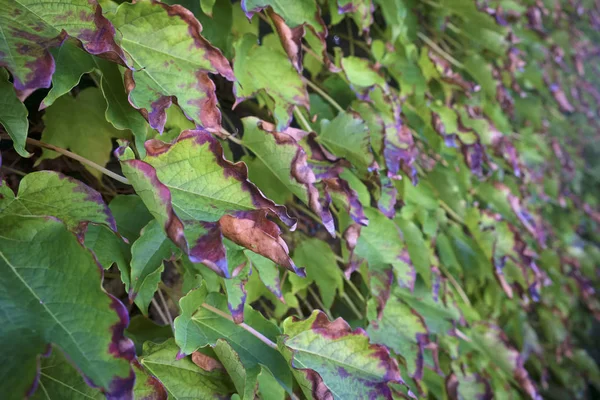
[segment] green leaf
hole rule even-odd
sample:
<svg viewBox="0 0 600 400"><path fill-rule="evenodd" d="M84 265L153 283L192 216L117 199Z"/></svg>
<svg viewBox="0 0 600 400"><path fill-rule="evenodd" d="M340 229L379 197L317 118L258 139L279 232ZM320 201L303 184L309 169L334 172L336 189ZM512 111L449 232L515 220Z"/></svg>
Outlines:
<svg viewBox="0 0 600 400"><path fill-rule="evenodd" d="M412 262L419 274L427 284L431 281L431 261L432 251L429 243L425 241L423 234L416 224L403 218L396 218L395 221L397 223L403 234L404 241Z"/></svg>
<svg viewBox="0 0 600 400"><path fill-rule="evenodd" d="M257 162L267 169L269 174L286 187L288 191L292 193L311 208L321 219L327 230L331 233L335 231L333 219L329 210L323 207L319 201L319 193L315 184L317 179L313 171L308 164L307 155L303 148L298 144L295 138L284 132L275 131L272 125L252 117L243 118L244 131L243 144L255 153Z"/></svg>
<svg viewBox="0 0 600 400"><path fill-rule="evenodd" d="M236 104L256 95L260 92L266 93L274 102L273 114L277 124L277 130L282 130L290 125L292 111L295 106L308 107L309 101L305 86L300 76L281 48L267 45L267 38L263 39L263 44L259 46L257 36L246 34L234 44L235 53L234 68L236 79L234 90L236 97Z"/></svg>
<svg viewBox="0 0 600 400"><path fill-rule="evenodd" d="M258 375L261 371L261 367L258 365L250 369L246 370L238 355L225 339L218 339L214 348L215 354L216 354L231 378L236 388L237 393L240 394L242 399L252 400L255 399L256 393L257 379Z"/></svg>
<svg viewBox="0 0 600 400"><path fill-rule="evenodd" d="M234 79L230 65L220 52L201 36L202 27L190 11L178 5L170 6L145 0L134 4L124 3L120 5L115 15L111 17L111 21L120 34L120 45L130 56L135 72L127 70L125 74L125 86L128 92L130 101L136 108L144 109L151 127L162 133L166 119L165 110L171 105L174 98L188 117L198 124L207 128L220 129L221 114L216 105L215 86L207 74L216 72L229 80Z"/></svg>
<svg viewBox="0 0 600 400"><path fill-rule="evenodd" d="M347 159L356 168L362 173L372 166L374 159L370 149L369 133L365 124L358 116L350 113L340 113L331 121L322 120L321 125L321 129L318 136L318 141L322 143L333 153L338 156Z"/></svg>
<svg viewBox="0 0 600 400"><path fill-rule="evenodd" d="M128 321L126 308L115 298L107 294L101 287L101 273L91 253L81 245L75 235L68 231L63 223L51 218L5 216L0 218L0 267L2 274L0 300L4 306L0 322L4 328L0 334L0 345L4 361L0 369L0 374L6 378L0 384L3 392L15 399L23 398L36 379L37 361L40 354L45 353L49 344L53 343L61 349L86 377L86 380L113 396L126 396L133 389L134 377L129 362L135 355L132 342L122 336Z"/></svg>
<svg viewBox="0 0 600 400"><path fill-rule="evenodd" d="M105 397L97 388L93 388L87 385L83 378L73 366L69 362L58 348L52 347L51 354L47 357L42 357L40 365L40 376L37 389L32 397L33 400L43 400L55 398L60 399L105 399Z"/></svg>
<svg viewBox="0 0 600 400"><path fill-rule="evenodd" d="M123 77L116 64L98 58L94 58L95 65L102 75L100 85L103 94L107 104L105 115L106 120L110 122L116 129L123 130L130 130L135 136L136 149L141 156L145 155L144 143L147 135L148 125L143 116L129 103L126 91L123 82Z"/></svg>
<svg viewBox="0 0 600 400"><path fill-rule="evenodd" d="M274 215L293 228L295 222L287 213L285 207L277 205L263 195L247 178L247 169L243 163L234 164L224 159L222 147L207 131L184 131L173 145L154 140L146 142L147 156L143 161L134 160L130 149L119 149L123 172L128 178L151 212L163 227L170 239L188 254L193 262L202 262L223 276L228 276L229 271L226 267L225 251L222 242L222 235L233 241L269 258L287 268L295 271L295 267L287 255L287 249L278 238L279 228L272 222L266 219L266 214Z"/></svg>
<svg viewBox="0 0 600 400"><path fill-rule="evenodd" d="M116 221L118 232L123 236L128 239L131 245L139 238L141 229L145 226L152 220L152 216L144 204L141 198L137 195L118 195L110 202L109 207Z"/></svg>
<svg viewBox="0 0 600 400"><path fill-rule="evenodd" d="M423 348L428 342L428 331L422 318L393 294L383 306L375 299L370 299L368 305L369 326L367 332L374 343L383 344L405 359L411 376L416 379L421 379L423 375Z"/></svg>
<svg viewBox="0 0 600 400"><path fill-rule="evenodd" d="M278 298L282 300L281 280L279 270L276 264L270 260L260 255L245 249L244 253L248 258L255 269L266 288Z"/></svg>
<svg viewBox="0 0 600 400"><path fill-rule="evenodd" d="M296 264L306 268L306 276L305 280L314 281L319 289L323 303L327 309L331 308L337 293L343 292L344 286L342 272L338 266L335 255L327 243L318 239L313 238L304 240L295 248L293 257Z"/></svg>
<svg viewBox="0 0 600 400"><path fill-rule="evenodd" d="M56 66L55 72L52 76L52 87L42 102L41 107L45 108L50 106L60 97L70 92L74 87L78 85L83 74L92 72L95 67L94 58L89 54L77 46L76 40L66 40L60 47L51 49L50 51L55 60Z"/></svg>
<svg viewBox="0 0 600 400"><path fill-rule="evenodd" d="M227 241L226 245L228 264L232 278L223 280L228 302L228 308L233 318L235 323L241 323L244 319L244 311L246 300L246 291L245 286L248 280L251 270L248 260L241 247Z"/></svg>
<svg viewBox="0 0 600 400"><path fill-rule="evenodd" d="M0 68L0 123L6 130L13 142L13 145L18 154L24 157L29 157L31 154L26 151L25 146L29 125L28 116L28 111L24 104L20 101L9 80L8 74L4 68Z"/></svg>
<svg viewBox="0 0 600 400"><path fill-rule="evenodd" d="M170 259L177 250L175 246L166 236L162 228L155 219L147 224L147 226L142 229L140 237L133 244L131 248L131 288L129 292L130 299L133 299L144 315L147 315L149 305L156 291L161 277L161 273L164 269L163 260Z"/></svg>
<svg viewBox="0 0 600 400"><path fill-rule="evenodd" d="M49 87L55 66L54 60L49 51L50 48L59 46L68 35L80 40L85 51L92 54L104 54L112 59L119 59L124 55L116 45L113 38L115 31L107 19L101 15L99 6L95 1L81 0L71 0L57 7L57 2L50 0L1 0L0 5L0 24L3 28L3 38L0 42L0 54L7 55L0 60L0 66L6 66L14 78L14 86L18 90L45 88Z"/></svg>
<svg viewBox="0 0 600 400"><path fill-rule="evenodd" d="M331 323L321 311L315 311L308 319L301 321L294 318L288 318L283 323L284 335L279 342L279 346L293 366L295 375L305 395L309 398L325 398L342 399L357 398L392 399L391 391L387 384L391 382L403 382L396 361L390 357L389 352L385 347L369 343L369 338L363 329L352 330L344 320L337 319Z"/></svg>
<svg viewBox="0 0 600 400"><path fill-rule="evenodd" d="M43 119L45 126L41 139L42 141L71 151L104 167L108 163L112 147L112 138L121 138L129 136L128 133L115 129L105 118L106 102L100 90L96 88L88 88L81 91L77 97L63 96L56 100L53 105L46 110ZM48 149L43 149L42 156L37 160L37 164L46 159L58 158L60 154ZM100 179L102 175L101 171L85 166L91 174Z"/></svg>
<svg viewBox="0 0 600 400"><path fill-rule="evenodd" d="M104 202L100 193L76 180L53 171L41 171L30 173L21 180L17 196L0 198L0 211L4 214L47 216L52 216L61 220L72 230L85 232L85 227L88 222L107 225L111 230L116 230L116 224L111 212Z"/></svg>
<svg viewBox="0 0 600 400"><path fill-rule="evenodd" d="M378 210L371 208L366 208L365 213L369 220L369 226L363 227L355 249L355 254L366 259L371 269L378 270L385 269L385 266L391 264L394 269L398 283L402 287L410 288L414 287L416 276L416 272L414 266L407 259L398 228L391 220L386 217Z"/></svg>
<svg viewBox="0 0 600 400"><path fill-rule="evenodd" d="M367 59L356 57L345 57L341 59L341 64L348 79L353 88L359 92L364 92L371 87L377 85L381 87L386 87L386 80L376 71L372 67Z"/></svg>
<svg viewBox="0 0 600 400"><path fill-rule="evenodd" d="M170 325L159 325L145 316L138 314L131 318L130 323L125 332L125 335L135 343L136 353L140 357L143 353L143 344L148 341L159 343L163 342L167 339L173 337L173 332Z"/></svg>
<svg viewBox="0 0 600 400"><path fill-rule="evenodd" d="M221 370L206 371L197 366L188 358L177 359L179 349L172 338L162 343L158 344L150 342L144 343L143 355L140 359L141 364L153 375L157 377L167 390L170 399L221 399L233 392L228 378Z"/></svg>
<svg viewBox="0 0 600 400"><path fill-rule="evenodd" d="M190 354L198 349L207 345L216 346L217 339L226 339L229 344L238 355L247 371L259 365L263 365L269 369L278 381L287 391L291 393L292 379L291 374L285 360L278 352L249 332L217 313L202 307L203 302L227 314L228 310L226 299L221 295L214 293L207 294L205 286L193 290L180 300L181 315L175 319L175 339L183 354ZM264 319L261 315L247 306L245 312L245 323L252 327L270 340L274 340L281 333L277 327Z"/></svg>

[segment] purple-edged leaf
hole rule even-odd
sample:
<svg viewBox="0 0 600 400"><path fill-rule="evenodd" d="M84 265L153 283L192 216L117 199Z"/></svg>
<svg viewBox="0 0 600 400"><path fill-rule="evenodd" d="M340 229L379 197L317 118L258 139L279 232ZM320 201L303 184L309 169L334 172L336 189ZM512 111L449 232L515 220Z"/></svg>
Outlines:
<svg viewBox="0 0 600 400"><path fill-rule="evenodd" d="M170 259L177 250L174 244L168 239L159 223L155 219L142 229L140 237L135 241L131 247L131 286L126 288L129 292L129 298L133 300L140 309L144 315L147 315L149 305L157 289L158 282L160 281L161 273L164 268L163 261Z"/></svg>
<svg viewBox="0 0 600 400"><path fill-rule="evenodd" d="M451 400L468 399L490 399L494 398L492 389L488 380L476 373L464 373L460 370L455 373L451 373L447 378L445 382L446 391L448 396Z"/></svg>
<svg viewBox="0 0 600 400"><path fill-rule="evenodd" d="M279 341L279 348L290 362L303 392L308 398L323 399L347 399L351 398L392 399L392 393L387 384L394 382L403 383L396 360L391 357L388 349L380 345L371 344L365 331L359 328L353 331L347 323L340 318L330 322L322 311L316 311L307 319L302 321L295 318L288 318L283 323L284 334Z"/></svg>
<svg viewBox="0 0 600 400"><path fill-rule="evenodd" d="M215 346L218 339L225 339L238 355L246 370L252 369L260 364L268 368L283 387L291 394L292 376L285 360L278 352L250 333L233 322L210 310L203 307L203 303L215 308L226 314L228 313L227 301L224 296L217 293L207 294L205 284L198 289L193 290L180 300L181 315L175 319L175 339L183 354L190 354L198 349L207 345ZM265 319L257 312L246 306L244 322L272 341L282 332L275 325Z"/></svg>
<svg viewBox="0 0 600 400"><path fill-rule="evenodd" d="M290 125L292 109L296 106L308 107L309 101L305 86L300 76L281 49L278 43L270 43L269 37L264 38L261 46L257 44L258 39L255 35L246 34L235 43L235 55L234 68L236 79L234 90L236 97L236 104L259 93L263 92L273 100L273 115L277 123L277 129L282 130Z"/></svg>
<svg viewBox="0 0 600 400"><path fill-rule="evenodd" d="M189 358L178 359L178 348L173 339L169 339L159 344L148 342L144 343L143 354L139 361L147 371L157 378L164 386L168 393L170 399L228 399L233 392L233 388L229 379L222 369L215 369L211 371L204 370L198 366Z"/></svg>
<svg viewBox="0 0 600 400"><path fill-rule="evenodd" d="M246 291L245 286L252 271L247 258L242 248L228 241L226 244L228 265L229 269L229 275L233 278L224 280L225 291L227 296L229 310L235 322L240 324L244 319L244 310L246 302Z"/></svg>
<svg viewBox="0 0 600 400"><path fill-rule="evenodd" d="M317 179L308 162L306 153L294 137L284 132L277 132L272 125L252 117L243 118L244 129L243 142L256 156L256 162L260 162L280 182L292 193L311 208L316 214L320 216L326 228L330 233L334 231L333 217L328 209L324 209L319 200L319 191L315 185Z"/></svg>
<svg viewBox="0 0 600 400"><path fill-rule="evenodd" d="M347 13L351 13L354 21L360 30L368 35L370 27L373 22L374 10L373 0L337 0L337 2L331 2L330 7L336 7L339 14Z"/></svg>
<svg viewBox="0 0 600 400"><path fill-rule="evenodd" d="M77 231L84 229L88 222L103 224L116 232L116 224L111 212L99 193L81 182L53 171L32 172L21 180L17 196L6 197L0 198L0 213L7 214L45 216L55 217L63 221L69 229Z"/></svg>
<svg viewBox="0 0 600 400"><path fill-rule="evenodd" d="M428 285L431 280L431 272L432 262L431 264L432 250L430 244L425 238L418 226L412 221L400 217L395 219L395 220L403 235L403 240L406 244L407 249L410 259L416 270Z"/></svg>
<svg viewBox="0 0 600 400"><path fill-rule="evenodd" d="M69 36L76 38L82 43L84 49L91 54L103 54L110 59L119 60L122 56L122 52L115 43L114 38L115 31L112 25L102 14L102 10L95 0L71 0L67 2L59 2L48 0L1 0L0 5L0 24L3 28L2 40L0 40L0 66L6 66L15 78L14 85L17 90L48 88L55 69L55 62L49 51L50 48L58 46Z"/></svg>
<svg viewBox="0 0 600 400"><path fill-rule="evenodd" d="M95 68L94 58L78 46L76 41L72 39L68 39L62 43L59 47L50 49L50 51L55 60L56 66L52 79L52 87L44 99L40 108L45 108L50 106L60 97L73 89L79 82L82 75L90 72Z"/></svg>
<svg viewBox="0 0 600 400"><path fill-rule="evenodd" d="M368 312L369 325L367 332L373 342L385 345L406 360L409 373L414 379L421 379L423 375L423 348L428 342L428 331L422 318L412 309L392 294L381 311L377 299L369 299Z"/></svg>
<svg viewBox="0 0 600 400"><path fill-rule="evenodd" d="M256 13L266 9L274 24L282 45L295 67L301 72L302 67L301 50L301 41L305 31L305 26L309 27L320 42L320 49L323 54L323 59L326 64L331 64L325 52L326 45L325 41L327 34L327 29L321 17L320 10L315 0L300 0L289 2L284 4L276 0L242 0L241 5L247 16L250 18Z"/></svg>
<svg viewBox="0 0 600 400"><path fill-rule="evenodd" d="M19 399L36 389L39 376L39 355L47 352L50 342L60 348L85 376L88 383L99 388L111 398L131 398L134 381L134 374L129 362L135 357L134 344L122 335L128 323L127 309L118 300L105 292L101 286L102 273L92 254L81 245L75 235L67 230L64 224L51 217L28 217L9 215L0 218L0 269L3 277L0 281L0 301L3 305L0 320L3 328L0 332L0 349L4 357L0 372L4 378L0 384L3 393L10 393Z"/></svg>
<svg viewBox="0 0 600 400"><path fill-rule="evenodd" d="M170 107L174 99L188 117L201 126L216 130L220 129L221 115L217 105L214 82L209 78L209 73L219 74L232 81L234 77L228 60L201 35L202 27L191 11L179 5L170 6L162 3L143 0L134 4L124 3L120 5L111 21L119 32L119 44L129 54L134 70L126 70L125 83L131 104L145 113L151 127L162 133L166 120L165 110Z"/></svg>
<svg viewBox="0 0 600 400"><path fill-rule="evenodd" d="M161 381L151 374L137 361L133 363L136 379L134 390L134 395L135 399L146 400L168 400L168 393Z"/></svg>
<svg viewBox="0 0 600 400"><path fill-rule="evenodd" d="M323 181L325 185L326 191L332 198L334 202L338 204L349 213L350 217L357 223L364 226L368 225L368 220L364 213L363 206L360 201L357 192L350 187L348 182L341 178L338 177L325 179Z"/></svg>
<svg viewBox="0 0 600 400"><path fill-rule="evenodd" d="M129 131L119 131L105 119L106 102L99 88L86 88L80 92L76 98L71 96L63 96L56 100L46 111L43 117L45 126L42 135L42 141L63 148L68 149L81 156L102 166L106 165L109 161L112 148L112 138L126 138L130 136ZM45 159L58 158L60 154L51 150L43 149L42 156L37 160L37 164ZM102 173L96 169L86 166L87 170L99 179L102 177Z"/></svg>
<svg viewBox="0 0 600 400"><path fill-rule="evenodd" d="M12 85L9 81L9 76L5 69L0 67L0 123L9 135L13 142L13 145L18 154L24 157L28 157L31 155L26 151L25 146L29 125L28 118L28 111L24 104L19 99Z"/></svg>
<svg viewBox="0 0 600 400"><path fill-rule="evenodd" d="M294 226L295 222L287 213L285 207L277 205L265 197L247 178L247 169L243 163L234 164L224 159L222 146L206 131L197 130L183 132L173 145L154 140L146 142L147 157L142 161L133 159L131 149L119 149L123 171L155 217L164 228L168 237L189 255L192 261L204 263L223 276L229 276L221 234L237 243L269 258L284 267L294 270L295 267L287 255L287 247L279 236L279 227L265 217L271 215L277 217L289 226Z"/></svg>
<svg viewBox="0 0 600 400"><path fill-rule="evenodd" d="M46 400L50 398L65 399L81 398L102 400L106 398L101 391L86 384L83 378L74 367L66 358L58 348L52 347L49 357L41 357L40 363L41 367L40 377L37 389L31 398L33 400Z"/></svg>

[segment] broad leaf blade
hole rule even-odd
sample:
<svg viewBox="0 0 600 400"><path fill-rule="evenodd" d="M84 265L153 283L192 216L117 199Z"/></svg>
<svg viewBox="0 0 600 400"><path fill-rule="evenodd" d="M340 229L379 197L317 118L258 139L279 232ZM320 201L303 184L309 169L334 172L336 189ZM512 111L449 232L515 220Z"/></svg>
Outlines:
<svg viewBox="0 0 600 400"><path fill-rule="evenodd" d="M0 384L5 393L10 393L12 398L22 398L36 378L37 358L51 342L60 347L86 377L87 381L115 397L130 395L134 382L134 374L128 362L135 356L133 343L122 335L128 321L127 311L121 303L101 288L101 272L91 253L81 246L76 237L60 222L51 218L5 216L0 219L0 267L2 274L0 295L3 306L1 344L4 361L0 369L0 374L5 377Z"/></svg>
<svg viewBox="0 0 600 400"><path fill-rule="evenodd" d="M295 375L301 378L299 382L306 396L310 398L325 399L329 398L338 399L359 398L392 399L392 393L387 384L394 382L403 382L396 362L384 346L370 344L367 334L361 329L353 331L344 320L338 319L332 322L321 311L316 311L305 321L289 318L283 323L285 336L280 340L280 348L286 354L296 371Z"/></svg>
<svg viewBox="0 0 600 400"><path fill-rule="evenodd" d="M131 103L137 108L144 109L151 127L162 133L166 119L165 111L171 104L173 98L177 98L178 103L187 116L199 125L213 129L220 129L221 114L216 106L215 85L207 74L217 73L230 80L234 80L231 68L224 56L201 35L202 27L190 11L179 5L170 6L162 3L145 0L133 4L125 3L120 5L115 15L111 17L112 22L121 35L119 43L132 59L135 72L128 70L125 76L125 83Z"/></svg>

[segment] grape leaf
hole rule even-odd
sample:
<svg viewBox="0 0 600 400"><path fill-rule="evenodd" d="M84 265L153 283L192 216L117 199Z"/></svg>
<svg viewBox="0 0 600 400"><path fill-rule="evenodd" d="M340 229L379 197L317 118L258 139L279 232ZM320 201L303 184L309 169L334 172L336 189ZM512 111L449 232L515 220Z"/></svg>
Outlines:
<svg viewBox="0 0 600 400"><path fill-rule="evenodd" d="M115 30L108 20L102 15L102 10L95 0L72 0L58 4L51 0L1 0L0 5L0 24L3 28L3 38L0 42L0 66L6 66L14 78L14 86L18 90L45 88L49 87L56 63L49 51L50 48L59 46L68 36L78 39L86 52L93 54L102 54L106 57L118 61L123 57L122 50L115 44L114 37Z"/></svg>
<svg viewBox="0 0 600 400"><path fill-rule="evenodd" d="M332 305L337 293L343 292L344 286L342 272L338 266L335 255L327 243L318 239L312 238L301 241L294 251L293 258L297 265L306 267L306 276L304 284L309 284L312 280L318 287L324 306L329 309Z"/></svg>
<svg viewBox="0 0 600 400"><path fill-rule="evenodd" d="M156 291L157 287L163 267L163 261L171 258L176 251L176 247L166 236L162 228L155 219L147 224L142 230L139 239L136 240L131 247L131 287L129 291L129 298L133 300L140 309L144 315L147 315L149 305Z"/></svg>
<svg viewBox="0 0 600 400"><path fill-rule="evenodd" d="M55 398L68 399L78 398L95 399L105 399L105 396L98 389L88 386L82 377L72 365L68 361L58 348L52 347L49 356L41 358L40 376L37 390L31 398L34 400L43 400Z"/></svg>
<svg viewBox="0 0 600 400"><path fill-rule="evenodd" d="M63 223L53 218L27 217L9 215L0 218L0 268L3 272L2 287L0 299L4 305L2 316L1 348L4 360L0 369L0 375L5 377L0 384L4 393L10 393L11 398L23 398L26 392L36 387L39 354L44 353L50 343L57 345L77 366L86 377L86 381L104 391L107 395L115 397L131 395L134 383L134 374L128 362L135 357L134 344L123 336L123 332L128 323L127 309L115 298L105 292L101 287L101 272L91 253L81 245L75 235L68 231Z"/></svg>
<svg viewBox="0 0 600 400"><path fill-rule="evenodd" d="M248 98L255 96L259 92L265 92L274 102L273 116L277 122L277 129L282 130L290 125L292 109L296 106L303 106L308 107L309 103L308 95L300 76L280 48L268 45L268 38L264 38L262 46L257 44L257 37L246 34L234 44L235 53L234 68L236 79L234 89L237 104ZM270 68L265 68L266 64Z"/></svg>
<svg viewBox="0 0 600 400"><path fill-rule="evenodd" d="M60 97L66 94L78 84L83 74L93 71L95 66L93 56L92 56L77 46L77 42L72 39L67 39L60 47L49 49L54 58L56 66L52 79L52 87L42 102L39 108L45 108L51 105Z"/></svg>
<svg viewBox="0 0 600 400"><path fill-rule="evenodd" d="M287 255L287 247L279 236L279 227L266 218L267 214L278 217L289 226L295 227L295 221L288 215L285 207L277 205L265 197L247 178L247 169L243 163L234 164L224 159L221 145L207 131L198 130L183 132L175 143L169 145L154 139L146 143L147 157L142 161L132 159L133 155L130 149L120 148L118 152L124 172L151 212L167 232L167 236L190 256L191 261L204 263L216 272L227 277L229 272L222 240L222 235L237 243L269 258L288 269L295 270L293 263Z"/></svg>
<svg viewBox="0 0 600 400"><path fill-rule="evenodd" d="M294 372L303 392L308 398L327 399L369 398L376 399L393 399L388 383L394 382L403 383L397 363L390 355L388 350L384 346L369 343L369 338L363 329L358 329L353 331L345 321L339 318L332 322L320 311L314 311L308 319L301 321L294 317L286 319L283 323L284 335L279 342L279 347L294 368Z"/></svg>
<svg viewBox="0 0 600 400"><path fill-rule="evenodd" d="M105 119L106 102L99 88L88 88L81 91L77 97L63 96L56 100L46 111L43 118L45 125L41 140L52 145L70 150L79 155L104 167L108 162L112 148L112 138L125 138L129 136L128 132L119 131ZM59 153L44 148L41 157L35 162L39 163L45 159L51 159L59 157ZM86 169L99 180L103 173L86 165Z"/></svg>
<svg viewBox="0 0 600 400"><path fill-rule="evenodd" d="M229 320L210 310L203 308L201 304L205 303L227 314L227 303L224 297L216 293L208 294L204 285L197 289L193 290L180 300L181 315L175 319L175 339L183 354L190 354L196 350L207 345L215 346L218 339L225 339L238 355L246 370L252 369L260 364L268 368L283 387L289 392L291 391L292 379L290 371L284 359L278 352L250 333ZM272 340L281 333L277 327L264 319L261 315L247 306L245 312L245 322L263 335Z"/></svg>
<svg viewBox="0 0 600 400"><path fill-rule="evenodd" d="M252 117L243 118L244 131L243 144L253 151L258 161L280 182L292 193L311 208L321 219L326 228L330 233L335 231L333 219L329 210L324 208L319 201L319 192L315 184L317 180L315 174L308 163L307 156L302 147L297 143L296 139L287 133L274 131L272 125Z"/></svg>
<svg viewBox="0 0 600 400"><path fill-rule="evenodd" d="M53 171L40 171L31 173L21 180L17 196L5 196L0 199L0 211L4 214L30 215L41 216L53 216L63 221L69 229L78 231L86 226L87 222L91 222L105 225L116 232L116 223L108 207L104 202L100 193L76 180Z"/></svg>
<svg viewBox="0 0 600 400"><path fill-rule="evenodd" d="M234 77L230 65L221 52L210 44L201 34L202 28L192 12L179 5L170 6L162 3L146 0L133 3L122 3L111 20L115 27L120 33L119 43L129 55L135 71L129 70L125 71L125 84L131 104L145 113L151 127L162 133L166 120L165 110L170 106L175 98L185 114L197 124L212 129L220 129L221 114L216 106L215 85L207 74L217 73L232 81Z"/></svg>
<svg viewBox="0 0 600 400"><path fill-rule="evenodd" d="M422 318L414 311L404 303L399 300L396 296L392 295L385 304L382 310L375 298L368 301L368 311L369 325L367 332L374 343L382 344L393 350L397 354L402 356L406 361L410 375L416 379L422 379L423 373L423 348L428 342L428 331Z"/></svg>
<svg viewBox="0 0 600 400"><path fill-rule="evenodd" d="M0 123L6 130L13 142L13 145L18 154L24 157L29 157L31 154L26 151L25 146L29 125L28 116L28 111L24 104L19 100L16 93L9 80L8 74L4 68L0 68Z"/></svg>
<svg viewBox="0 0 600 400"><path fill-rule="evenodd" d="M169 339L159 344L148 342L144 343L143 354L139 361L149 372L160 380L169 394L169 398L180 399L190 399L194 398L209 399L222 399L233 392L229 378L224 374L222 370L206 371L197 366L189 358L177 359L178 348L173 339Z"/></svg>
<svg viewBox="0 0 600 400"><path fill-rule="evenodd" d="M346 113L339 113L332 121L322 120L321 127L317 140L322 143L335 155L345 158L363 173L373 165L374 158L370 148L369 133L365 124L357 115Z"/></svg>

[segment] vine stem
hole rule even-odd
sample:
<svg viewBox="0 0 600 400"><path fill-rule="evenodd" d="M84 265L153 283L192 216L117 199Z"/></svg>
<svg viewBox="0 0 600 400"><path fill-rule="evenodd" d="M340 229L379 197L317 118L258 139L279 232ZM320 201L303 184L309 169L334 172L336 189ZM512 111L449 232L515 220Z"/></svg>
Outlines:
<svg viewBox="0 0 600 400"><path fill-rule="evenodd" d="M325 312L325 313L330 320L334 320L329 309L325 307L325 306L319 296L310 285L307 288L308 291L313 297L317 303L317 305L321 307L322 311Z"/></svg>
<svg viewBox="0 0 600 400"><path fill-rule="evenodd" d="M273 349L277 349L277 345L269 339L259 332L250 326L242 322L243 323L237 324L237 325L244 329ZM202 307L230 321L235 323L233 317L222 311L208 304L204 303L203 302Z"/></svg>
<svg viewBox="0 0 600 400"><path fill-rule="evenodd" d="M101 172L107 176L124 184L130 185L129 181L124 177L117 174L103 167L96 163L68 150L43 142L31 138L27 138L26 142L35 146L45 148L51 150L78 161L83 164L88 166ZM12 140L10 136L2 134L0 137L3 139L7 139Z"/></svg>
<svg viewBox="0 0 600 400"><path fill-rule="evenodd" d="M311 132L312 130L308 121L304 116L300 110L299 111L298 107L294 107L293 111L294 115L298 121L299 125L307 132Z"/></svg>
<svg viewBox="0 0 600 400"><path fill-rule="evenodd" d="M151 303L163 321L166 325L171 325L169 320L163 311L161 307L155 299L156 298L152 298L151 301Z"/></svg>
<svg viewBox="0 0 600 400"><path fill-rule="evenodd" d="M455 66L461 69L464 69L464 65L455 59L449 54L442 49L434 42L428 37L422 33L421 32L417 32L417 36L423 40L428 45L436 51L449 62Z"/></svg>
<svg viewBox="0 0 600 400"><path fill-rule="evenodd" d="M157 288L157 292L162 305L163 305L164 309L165 312L172 330L174 331L173 318L170 312L168 305L164 296L160 288Z"/></svg>
<svg viewBox="0 0 600 400"><path fill-rule="evenodd" d="M304 82L313 90L320 95L326 100L335 108L340 112L344 112L345 110L332 98L323 90L321 88L311 81L305 78L304 77Z"/></svg>

